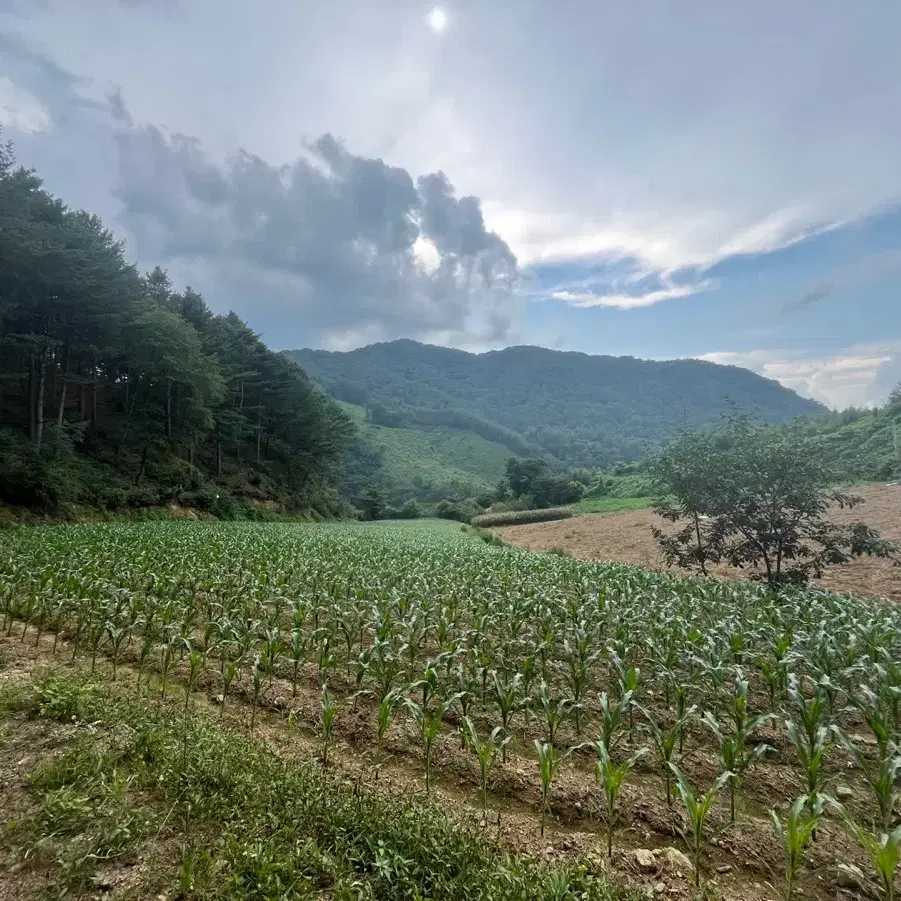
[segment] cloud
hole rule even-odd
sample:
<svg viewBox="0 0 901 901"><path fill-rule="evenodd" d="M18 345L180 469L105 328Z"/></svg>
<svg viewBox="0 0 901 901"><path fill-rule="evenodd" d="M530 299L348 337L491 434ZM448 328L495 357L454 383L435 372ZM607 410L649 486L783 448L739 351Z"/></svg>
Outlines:
<svg viewBox="0 0 901 901"><path fill-rule="evenodd" d="M608 294L602 295L585 292L573 292L566 290L553 291L551 295L553 299L563 301L572 306L581 308L604 307L628 310L651 306L664 301L677 298L684 298L708 289L712 286L712 282L706 281L695 285L673 286L635 295L623 294Z"/></svg>
<svg viewBox="0 0 901 901"><path fill-rule="evenodd" d="M863 259L833 269L827 274L826 278L797 299L786 302L782 309L783 315L801 312L833 295L863 287L897 271L901 270L901 247L866 255Z"/></svg>
<svg viewBox="0 0 901 901"><path fill-rule="evenodd" d="M97 86L86 85L23 41L0 37L0 50L6 44L17 81L33 90L37 107L17 106L20 132L28 109L29 123L73 135L99 128L114 150L113 194L119 204L118 221L131 237L130 245L143 266L163 265L178 279L204 290L215 309L233 309L250 318L269 341L281 347L305 343L344 347L349 342L413 336L440 343L497 344L509 333L522 302L515 290L519 277L517 260L503 240L486 227L478 197L458 195L446 174L440 171L415 178L404 168L352 153L330 133L308 142L291 162L274 163L241 149L222 162L214 158L197 138L136 123L119 90L97 98ZM11 81L20 98L33 96ZM3 89L0 81L0 108L5 109Z"/></svg>
<svg viewBox="0 0 901 901"><path fill-rule="evenodd" d="M809 351L775 350L756 350L743 352L723 351L704 354L699 358L720 364L744 367L776 380L798 392L835 408L881 404L901 378L901 341L863 343L853 345L837 353L826 355L810 355Z"/></svg>
<svg viewBox="0 0 901 901"><path fill-rule="evenodd" d="M120 180L115 194L123 206L121 221L135 238L139 258L199 274L216 304L226 302L268 324L272 340L286 342L290 333L306 332L310 340L345 343L349 334L365 334L368 341L412 335L468 342L501 340L510 329L516 306L517 261L504 242L486 228L477 197L458 197L443 172L414 179L405 169L352 154L332 135L322 135L291 163L277 166L242 150L222 167L211 160L197 140L148 126L125 128L118 133Z"/></svg>
<svg viewBox="0 0 901 901"><path fill-rule="evenodd" d="M784 305L782 312L785 314L793 313L802 311L829 297L835 293L835 286L832 284L824 284L820 286L812 289L796 300L790 301Z"/></svg>
<svg viewBox="0 0 901 901"><path fill-rule="evenodd" d="M0 126L16 129L22 133L29 134L46 130L50 124L49 115L39 102L28 92L12 82L9 78L2 76L0 80Z"/></svg>

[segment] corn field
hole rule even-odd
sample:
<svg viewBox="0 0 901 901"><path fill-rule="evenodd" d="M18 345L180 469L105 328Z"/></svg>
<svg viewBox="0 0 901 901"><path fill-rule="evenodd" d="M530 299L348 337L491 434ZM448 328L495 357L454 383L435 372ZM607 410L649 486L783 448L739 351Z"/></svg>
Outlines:
<svg viewBox="0 0 901 901"><path fill-rule="evenodd" d="M241 701L252 730L265 709L293 718L292 699L312 690L322 700L319 733L324 767L348 709L365 711L371 727L356 749L383 765L390 733L403 729L427 793L442 779L447 747L472 759L472 800L489 818L493 786L516 767L533 773L535 830L573 813L554 795L561 771L585 786L608 854L630 826L619 810L626 795L649 798L684 839L700 884L713 835L726 828L740 852L743 829L759 834L764 822L778 861L780 890L790 899L803 881L805 859L840 852L882 898L893 898L900 834L896 791L901 730L901 615L895 606L793 588L774 594L755 584L681 580L622 565L591 564L552 554L539 555L488 544L448 526L155 523L25 528L0 533L0 612L5 635L96 666L102 658L118 681L132 680L135 693L200 688L218 697L222 710Z"/></svg>

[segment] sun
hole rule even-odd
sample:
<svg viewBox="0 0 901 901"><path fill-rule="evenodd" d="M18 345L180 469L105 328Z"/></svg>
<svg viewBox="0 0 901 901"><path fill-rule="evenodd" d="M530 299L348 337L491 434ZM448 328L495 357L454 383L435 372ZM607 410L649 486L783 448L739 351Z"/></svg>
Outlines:
<svg viewBox="0 0 901 901"><path fill-rule="evenodd" d="M427 25L436 33L441 33L446 27L448 23L448 17L444 10L439 7L434 7L427 16Z"/></svg>

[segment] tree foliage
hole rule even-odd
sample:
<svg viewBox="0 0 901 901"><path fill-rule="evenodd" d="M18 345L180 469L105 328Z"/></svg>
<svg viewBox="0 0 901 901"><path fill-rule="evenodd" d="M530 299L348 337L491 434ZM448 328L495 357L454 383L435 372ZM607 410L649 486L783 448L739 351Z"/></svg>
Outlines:
<svg viewBox="0 0 901 901"><path fill-rule="evenodd" d="M301 507L327 506L336 499L330 485L334 461L353 428L341 409L315 387L298 365L271 351L236 314L214 315L202 297L190 288L178 293L160 268L142 277L125 259L123 247L96 216L70 209L50 194L34 171L17 167L9 144L0 149L0 407L2 470L0 500L52 508L66 499L115 507L127 492L132 500L160 500L158 489L177 499L185 491L199 489L208 478L237 489L268 484L270 491ZM91 487L72 477L79 462L99 475Z"/></svg>
<svg viewBox="0 0 901 901"><path fill-rule="evenodd" d="M806 583L822 574L826 566L844 563L859 555L896 556L898 549L861 521L842 526L828 519L832 507L853 508L861 499L832 487L836 476L817 451L816 442L796 429L771 430L757 425L750 416L733 411L718 430L703 432L687 429L653 462L652 471L661 494L654 511L680 528L674 533L654 528L668 564L705 572L711 564L723 563L736 568L755 570L770 586Z"/></svg>
<svg viewBox="0 0 901 901"><path fill-rule="evenodd" d="M695 360L655 361L560 352L538 347L513 347L480 355L402 340L372 345L346 353L308 350L287 351L337 398L368 407L370 421L391 427L449 426L474 432L522 457L550 457L557 466L610 467L619 461L643 459L660 451L682 426L709 427L728 409L726 394L747 409L757 410L766 422L783 422L800 415L823 413L824 407L748 370Z"/></svg>

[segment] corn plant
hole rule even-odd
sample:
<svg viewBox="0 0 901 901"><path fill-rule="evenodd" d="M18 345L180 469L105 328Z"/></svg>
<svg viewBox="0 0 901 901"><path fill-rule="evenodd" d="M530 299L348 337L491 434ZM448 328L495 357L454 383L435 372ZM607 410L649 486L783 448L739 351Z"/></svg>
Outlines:
<svg viewBox="0 0 901 901"><path fill-rule="evenodd" d="M646 709L637 704L646 721L642 726L643 731L649 736L657 756L659 769L664 782L667 805L671 808L673 801L672 779L673 773L673 755L678 741L688 722L693 718L697 708L694 704L668 727L663 725Z"/></svg>
<svg viewBox="0 0 901 901"><path fill-rule="evenodd" d="M493 675L491 696L498 708L501 718L501 730L508 740L501 743L502 763L507 764L506 749L512 738L512 734L510 730L510 723L513 716L522 706L522 700L519 695L519 691L522 680L518 673L509 681L505 683L501 681L496 673Z"/></svg>
<svg viewBox="0 0 901 901"><path fill-rule="evenodd" d="M601 713L600 730L600 740L610 750L614 749L619 740L625 711L630 710L632 702L632 690L627 690L615 702L611 702L606 691L601 694L599 704Z"/></svg>
<svg viewBox="0 0 901 901"><path fill-rule="evenodd" d="M480 740L473 721L467 717L464 721L468 744L475 754L479 767L483 820L487 822L488 802L488 783L490 770L496 758L498 751L503 749L510 741L512 737L505 735L502 726L495 726L489 736Z"/></svg>
<svg viewBox="0 0 901 901"><path fill-rule="evenodd" d="M376 779L378 779L381 765L383 760L383 746L392 715L398 702L398 696L396 692L389 692L378 702L377 717L375 769Z"/></svg>
<svg viewBox="0 0 901 901"><path fill-rule="evenodd" d="M604 797L604 814L607 830L607 857L612 858L613 833L618 819L618 800L621 789L628 774L640 758L648 752L643 748L621 763L617 764L612 761L607 744L603 740L592 743L598 757L595 763L595 777Z"/></svg>
<svg viewBox="0 0 901 901"><path fill-rule="evenodd" d="M184 769L187 751L188 731L188 724L190 712L190 702L197 683L202 673L206 660L206 655L201 650L189 646L188 661L189 668L188 681L185 691L185 699L183 715L184 735L182 762L182 769Z"/></svg>
<svg viewBox="0 0 901 901"><path fill-rule="evenodd" d="M444 717L456 699L452 697L436 707L426 707L416 703L412 698L406 697L405 703L408 710L415 722L423 745L424 755L424 771L426 796L430 794L431 787L432 753L434 743L440 732L441 725Z"/></svg>
<svg viewBox="0 0 901 901"><path fill-rule="evenodd" d="M887 744L884 749L880 748L877 764L875 766L867 760L852 740L839 727L833 726L832 731L864 776L876 798L879 815L877 824L882 833L889 833L892 827L896 797L895 788L901 768L901 754L897 754L895 747Z"/></svg>
<svg viewBox="0 0 901 901"><path fill-rule="evenodd" d="M559 699L555 700L551 698L548 683L543 679L539 686L539 691L536 705L540 711L547 742L555 746L559 728L569 714L571 703L568 699Z"/></svg>
<svg viewBox="0 0 901 901"><path fill-rule="evenodd" d="M338 711L338 706L328 693L327 686L323 684L320 695L320 733L322 744L322 766L324 770L328 768L328 755L333 733L334 724Z"/></svg>
<svg viewBox="0 0 901 901"><path fill-rule="evenodd" d="M739 676L734 681L733 693L726 708L728 720L728 728L722 729L710 711L704 713L703 721L714 735L720 750L720 771L732 773L728 783L730 800L730 822L734 824L736 819L736 792L743 774L770 750L768 745L761 743L750 746L750 742L759 727L773 718L773 714L763 714L751 717L748 712L748 683Z"/></svg>
<svg viewBox="0 0 901 901"><path fill-rule="evenodd" d="M265 670L259 654L254 657L251 670L252 674L252 712L250 724L250 732L254 731L258 706L264 686Z"/></svg>
<svg viewBox="0 0 901 901"><path fill-rule="evenodd" d="M792 901L796 882L801 867L804 852L815 833L827 801L825 796L819 795L812 799L803 794L795 800L788 810L784 824L775 810L770 811L771 816L777 838L780 844L785 861L785 893L786 901Z"/></svg>
<svg viewBox="0 0 901 901"><path fill-rule="evenodd" d="M545 742L535 739L534 746L536 750L541 786L541 809L540 834L544 838L546 819L550 810L550 800L553 781L564 758L551 742Z"/></svg>
<svg viewBox="0 0 901 901"><path fill-rule="evenodd" d="M693 875L695 887L699 889L701 880L701 859L703 848L705 828L709 814L721 789L730 779L732 774L728 772L721 773L710 788L703 795L697 795L681 772L674 764L670 764L676 783L676 791L685 808L687 816L686 826L683 833L685 840L691 851L694 871Z"/></svg>
<svg viewBox="0 0 901 901"><path fill-rule="evenodd" d="M846 817L846 825L848 829L869 857L876 872L876 877L880 887L883 901L895 901L895 876L901 855L901 825L897 826L890 832L873 833L853 821L850 817ZM844 864L839 864L840 868L847 869Z"/></svg>

